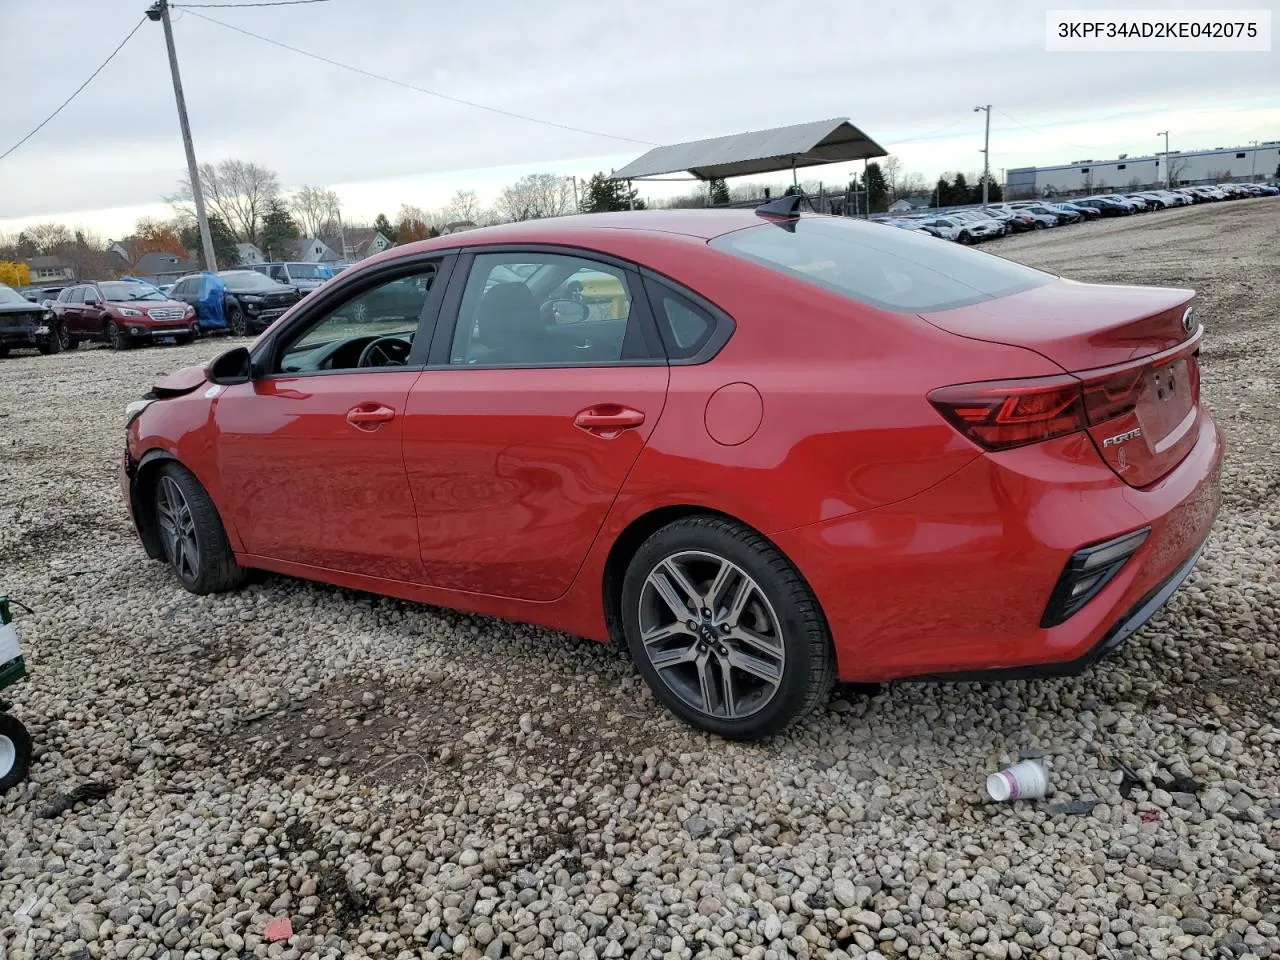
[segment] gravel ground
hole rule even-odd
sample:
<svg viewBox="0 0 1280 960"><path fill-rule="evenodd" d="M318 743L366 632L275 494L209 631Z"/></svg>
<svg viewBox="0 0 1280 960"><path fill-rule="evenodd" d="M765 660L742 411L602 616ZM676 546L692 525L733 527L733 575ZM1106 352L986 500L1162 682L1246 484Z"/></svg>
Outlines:
<svg viewBox="0 0 1280 960"><path fill-rule="evenodd" d="M1201 291L1206 393L1230 439L1224 511L1197 571L1161 614L1113 659L1081 678L1025 683L891 686L875 697L850 689L785 738L759 745L730 744L683 728L660 709L618 651L549 632L271 576L236 595L194 598L140 551L114 484L123 408L159 374L210 355L210 343L117 354L94 348L47 358L24 354L0 363L0 587L37 611L20 620L33 679L10 692L38 742L32 781L0 798L0 955L7 958L472 957L1043 957L1262 957L1280 953L1279 573L1280 275L1274 266L1280 198L1177 210L996 241L987 249L1079 279L1189 285ZM1055 792L1046 802L984 803L986 772L1019 754L1047 758ZM266 943L270 918L291 917L292 939ZM70 790L99 783L106 797L70 805Z"/></svg>

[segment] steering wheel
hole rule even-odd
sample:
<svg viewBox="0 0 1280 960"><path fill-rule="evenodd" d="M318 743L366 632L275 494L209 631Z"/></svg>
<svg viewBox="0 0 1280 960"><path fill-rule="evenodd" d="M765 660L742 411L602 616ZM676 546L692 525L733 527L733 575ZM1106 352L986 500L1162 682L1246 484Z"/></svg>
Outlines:
<svg viewBox="0 0 1280 960"><path fill-rule="evenodd" d="M399 337L386 336L373 339L362 350L356 364L357 368L405 365L411 351L411 344Z"/></svg>

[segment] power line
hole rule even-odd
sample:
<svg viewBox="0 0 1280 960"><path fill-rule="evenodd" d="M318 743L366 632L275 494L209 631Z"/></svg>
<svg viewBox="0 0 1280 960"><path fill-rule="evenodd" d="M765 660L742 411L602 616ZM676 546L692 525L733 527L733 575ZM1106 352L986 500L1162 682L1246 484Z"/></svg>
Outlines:
<svg viewBox="0 0 1280 960"><path fill-rule="evenodd" d="M269 0L269 2L223 3L198 3L194 4L178 3L170 3L170 7L191 9L198 8L227 8L231 9L298 5L323 2L329 2L329 0Z"/></svg>
<svg viewBox="0 0 1280 960"><path fill-rule="evenodd" d="M1026 129L1044 136L1055 136L1051 133L1031 126L1010 116L997 108L993 108L998 113L1006 119ZM1058 142L1082 149L1089 150L1097 150L1095 146L1084 145L1070 141L1063 140Z"/></svg>
<svg viewBox="0 0 1280 960"><path fill-rule="evenodd" d="M53 119L78 96L99 73L103 70L128 42L146 20L145 15L140 20L104 61L96 68L82 84L47 117L33 129L2 154L0 154L0 160L4 159L20 147Z"/></svg>
<svg viewBox="0 0 1280 960"><path fill-rule="evenodd" d="M194 11L190 6L184 7L191 15L269 44L324 63L370 78L388 83L451 102L520 120L603 138L647 146L659 146L652 142L574 126L530 116L464 99L378 74L313 53L261 35Z"/></svg>

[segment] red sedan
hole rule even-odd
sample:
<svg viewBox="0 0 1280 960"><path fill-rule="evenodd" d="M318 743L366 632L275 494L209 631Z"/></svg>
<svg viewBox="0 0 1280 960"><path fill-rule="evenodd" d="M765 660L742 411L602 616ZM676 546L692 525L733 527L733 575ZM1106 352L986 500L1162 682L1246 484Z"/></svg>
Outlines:
<svg viewBox="0 0 1280 960"><path fill-rule="evenodd" d="M784 203L766 209L607 214L512 224L398 247L349 270L291 309L253 344L165 379L130 409L121 482L143 545L197 594L235 588L253 567L418 601L533 622L627 647L656 696L687 722L732 738L769 736L820 704L834 682L918 677L1035 675L1074 672L1123 641L1162 605L1194 566L1219 504L1220 434L1200 398L1192 291L1074 283L950 243L847 219L795 215Z"/></svg>

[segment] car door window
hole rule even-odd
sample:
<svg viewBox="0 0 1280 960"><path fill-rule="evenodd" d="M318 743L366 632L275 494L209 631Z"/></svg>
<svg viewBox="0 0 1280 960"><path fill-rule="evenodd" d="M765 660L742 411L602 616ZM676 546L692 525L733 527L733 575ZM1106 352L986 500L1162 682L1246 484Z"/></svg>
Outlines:
<svg viewBox="0 0 1280 960"><path fill-rule="evenodd" d="M437 272L437 264L431 263L373 286L316 316L313 322L291 331L277 351L273 373L302 373L349 369L404 366L410 353L423 311Z"/></svg>
<svg viewBox="0 0 1280 960"><path fill-rule="evenodd" d="M270 276L280 282L287 282L288 276L284 266L279 264L270 266Z"/></svg>
<svg viewBox="0 0 1280 960"><path fill-rule="evenodd" d="M625 269L569 254L520 254L480 254L475 257L459 309L450 356L451 365L562 365L610 363L646 357L642 333L633 316L633 293Z"/></svg>

